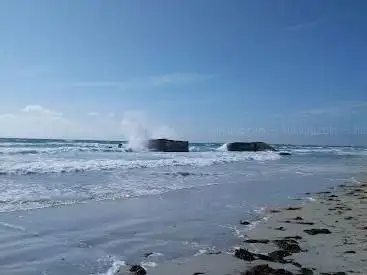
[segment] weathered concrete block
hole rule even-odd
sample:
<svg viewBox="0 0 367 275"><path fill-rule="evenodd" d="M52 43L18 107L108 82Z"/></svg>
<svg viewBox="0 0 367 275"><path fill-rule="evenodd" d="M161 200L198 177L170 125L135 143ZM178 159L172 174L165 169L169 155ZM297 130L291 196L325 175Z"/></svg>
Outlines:
<svg viewBox="0 0 367 275"><path fill-rule="evenodd" d="M227 150L230 151L275 151L275 149L271 146L268 144L264 142L233 142L227 144Z"/></svg>
<svg viewBox="0 0 367 275"><path fill-rule="evenodd" d="M187 141L183 141L164 139L150 139L148 142L148 149L152 151L171 152L189 152L189 142Z"/></svg>

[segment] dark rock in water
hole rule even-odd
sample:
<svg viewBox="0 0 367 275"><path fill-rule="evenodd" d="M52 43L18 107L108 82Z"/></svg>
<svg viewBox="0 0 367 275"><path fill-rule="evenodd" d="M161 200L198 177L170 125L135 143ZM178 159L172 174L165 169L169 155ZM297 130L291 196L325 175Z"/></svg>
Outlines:
<svg viewBox="0 0 367 275"><path fill-rule="evenodd" d="M153 252L146 252L148 253L144 253L144 257L147 258L153 254Z"/></svg>
<svg viewBox="0 0 367 275"><path fill-rule="evenodd" d="M118 146L118 148L122 148L122 143L119 143Z"/></svg>
<svg viewBox="0 0 367 275"><path fill-rule="evenodd" d="M243 220L241 220L240 223L242 225L250 225L251 223L247 221Z"/></svg>
<svg viewBox="0 0 367 275"><path fill-rule="evenodd" d="M241 274L248 275L293 275L295 274L291 272L284 269L276 269L272 268L268 265L264 265L258 265L253 267L249 270Z"/></svg>
<svg viewBox="0 0 367 275"><path fill-rule="evenodd" d="M297 253L301 252L301 249L299 245L298 246L298 242L292 239L287 239L285 240L275 240L273 241L278 247L287 252L292 253Z"/></svg>
<svg viewBox="0 0 367 275"><path fill-rule="evenodd" d="M189 142L187 141L183 141L164 139L150 139L148 142L148 149L152 151L169 152L189 152Z"/></svg>
<svg viewBox="0 0 367 275"><path fill-rule="evenodd" d="M255 258L254 254L245 249L239 248L241 249L236 249L234 255L236 257L243 260L248 261L254 261L255 259Z"/></svg>
<svg viewBox="0 0 367 275"><path fill-rule="evenodd" d="M308 229L304 230L304 232L310 235L325 234L331 234L331 231L328 229Z"/></svg>
<svg viewBox="0 0 367 275"><path fill-rule="evenodd" d="M299 216L297 216L297 217L292 220L303 220L303 218Z"/></svg>
<svg viewBox="0 0 367 275"><path fill-rule="evenodd" d="M284 156L288 156L292 154L288 152L287 152L280 152L279 155Z"/></svg>
<svg viewBox="0 0 367 275"><path fill-rule="evenodd" d="M138 265L132 265L129 270L131 272L135 274L136 275L146 275L147 273L146 271L142 266Z"/></svg>
<svg viewBox="0 0 367 275"><path fill-rule="evenodd" d="M250 239L243 241L246 243L252 243L250 244L258 243L265 244L269 243L269 240L265 239Z"/></svg>
<svg viewBox="0 0 367 275"><path fill-rule="evenodd" d="M206 273L200 272L196 272L192 274L195 275L201 275Z"/></svg>
<svg viewBox="0 0 367 275"><path fill-rule="evenodd" d="M276 151L273 147L266 143L262 142L233 142L227 144L227 150L230 151L254 151L252 152L261 151Z"/></svg>

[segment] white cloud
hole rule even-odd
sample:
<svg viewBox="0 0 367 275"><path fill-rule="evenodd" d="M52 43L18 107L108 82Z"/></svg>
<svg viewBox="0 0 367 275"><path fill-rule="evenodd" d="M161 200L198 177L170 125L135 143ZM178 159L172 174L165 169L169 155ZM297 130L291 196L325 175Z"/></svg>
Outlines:
<svg viewBox="0 0 367 275"><path fill-rule="evenodd" d="M99 113L97 112L90 112L86 115L91 116L99 116Z"/></svg>
<svg viewBox="0 0 367 275"><path fill-rule="evenodd" d="M310 109L301 111L301 114L308 116L320 115L335 116L350 114L365 110L367 109L367 103L366 101L362 101L354 102L349 101L345 102L338 102L331 106L328 106L320 108Z"/></svg>
<svg viewBox="0 0 367 275"><path fill-rule="evenodd" d="M45 108L39 105L29 105L25 107L20 111L27 113L42 115L58 116L62 116L63 114L59 112Z"/></svg>
<svg viewBox="0 0 367 275"><path fill-rule="evenodd" d="M64 115L60 112L55 111L40 105L28 105L17 112L0 114L0 136L7 137L18 137L41 138L70 138L74 139L79 138L104 139L115 138L122 139L121 128L120 122L107 117L107 115L98 117L101 118L90 123L90 118L86 118L85 116L75 117L71 117L66 114Z"/></svg>
<svg viewBox="0 0 367 275"><path fill-rule="evenodd" d="M132 89L148 88L157 87L161 87L171 85L185 84L192 83L203 80L209 79L213 77L212 75L199 74L195 73L173 73L164 75L148 77L136 79L132 79L127 81L107 81L77 82L72 84L74 87L103 88Z"/></svg>
<svg viewBox="0 0 367 275"><path fill-rule="evenodd" d="M7 119L5 120L15 119L17 116L13 114L0 114L0 119Z"/></svg>

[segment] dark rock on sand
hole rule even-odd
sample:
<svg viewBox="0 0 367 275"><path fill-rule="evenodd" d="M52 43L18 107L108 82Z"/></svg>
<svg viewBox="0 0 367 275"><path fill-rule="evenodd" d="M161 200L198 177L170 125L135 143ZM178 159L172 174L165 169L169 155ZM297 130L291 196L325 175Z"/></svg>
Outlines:
<svg viewBox="0 0 367 275"><path fill-rule="evenodd" d="M343 272L329 272L331 273L327 272L329 273L320 273L320 275L347 275L347 273Z"/></svg>
<svg viewBox="0 0 367 275"><path fill-rule="evenodd" d="M274 240L273 242L281 249L287 252L292 253L297 253L301 252L301 249L297 241L292 239L286 239L284 240Z"/></svg>
<svg viewBox="0 0 367 275"><path fill-rule="evenodd" d="M300 240L303 238L301 236L297 235L293 236L289 236L283 238L285 239L288 240L291 239Z"/></svg>
<svg viewBox="0 0 367 275"><path fill-rule="evenodd" d="M240 223L242 225L250 225L251 223L245 220L241 220Z"/></svg>
<svg viewBox="0 0 367 275"><path fill-rule="evenodd" d="M269 240L265 239L250 239L243 241L246 243L252 243L250 244L257 243L265 244L269 243Z"/></svg>
<svg viewBox="0 0 367 275"><path fill-rule="evenodd" d="M268 255L260 254L256 254L257 259L265 261L274 262L274 260L270 257Z"/></svg>
<svg viewBox="0 0 367 275"><path fill-rule="evenodd" d="M346 251L343 253L348 254L356 254L356 252L352 250L348 250L350 251Z"/></svg>
<svg viewBox="0 0 367 275"><path fill-rule="evenodd" d="M131 272L136 275L143 275L147 274L146 270L141 266L139 265L132 265L129 270Z"/></svg>
<svg viewBox="0 0 367 275"><path fill-rule="evenodd" d="M292 254L288 252L283 250L278 250L274 251L268 254L268 256L271 260L272 261L276 262L280 262L284 261L283 258L291 255Z"/></svg>
<svg viewBox="0 0 367 275"><path fill-rule="evenodd" d="M279 213L282 211L274 209L269 211L271 213Z"/></svg>
<svg viewBox="0 0 367 275"><path fill-rule="evenodd" d="M286 229L282 226L274 228L274 230L285 231Z"/></svg>
<svg viewBox="0 0 367 275"><path fill-rule="evenodd" d="M314 223L312 222L295 222L296 224L307 225L314 225Z"/></svg>
<svg viewBox="0 0 367 275"><path fill-rule="evenodd" d="M308 229L304 230L304 232L310 235L325 234L331 234L331 231L328 229Z"/></svg>
<svg viewBox="0 0 367 275"><path fill-rule="evenodd" d="M236 249L234 255L236 257L243 260L248 261L254 261L255 259L255 258L254 254L245 249L239 248L241 249Z"/></svg>
<svg viewBox="0 0 367 275"><path fill-rule="evenodd" d="M295 274L291 272L284 269L274 269L272 268L268 265L258 265L251 268L251 269L243 273L243 272L240 274L245 275L293 275Z"/></svg>
<svg viewBox="0 0 367 275"><path fill-rule="evenodd" d="M300 275L313 275L314 273L311 269L305 268L301 268Z"/></svg>
<svg viewBox="0 0 367 275"><path fill-rule="evenodd" d="M289 208L285 208L285 210L291 211L300 210L303 208L301 207L287 207Z"/></svg>
<svg viewBox="0 0 367 275"><path fill-rule="evenodd" d="M211 251L213 252L209 252L206 254L211 255L218 255L222 253L221 251Z"/></svg>
<svg viewBox="0 0 367 275"><path fill-rule="evenodd" d="M266 143L262 142L233 142L227 144L227 150L230 151L275 151L275 149L273 147Z"/></svg>

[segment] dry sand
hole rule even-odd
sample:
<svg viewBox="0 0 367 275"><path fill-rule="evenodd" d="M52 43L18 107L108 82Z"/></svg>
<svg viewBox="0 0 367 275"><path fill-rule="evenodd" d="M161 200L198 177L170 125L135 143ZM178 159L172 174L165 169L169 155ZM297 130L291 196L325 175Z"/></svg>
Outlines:
<svg viewBox="0 0 367 275"><path fill-rule="evenodd" d="M219 254L201 255L182 260L164 264L147 270L148 275L166 275L170 274L181 275L206 274L210 275L243 274L251 275L280 274L331 274L335 275L352 274L367 274L367 184L354 184L352 185L342 185L332 190L315 194L308 194L313 199L304 201L298 206L286 207L269 211L269 218L249 232L238 248L231 251L223 251ZM121 267L119 274L144 274L145 270L129 273L130 266Z"/></svg>

